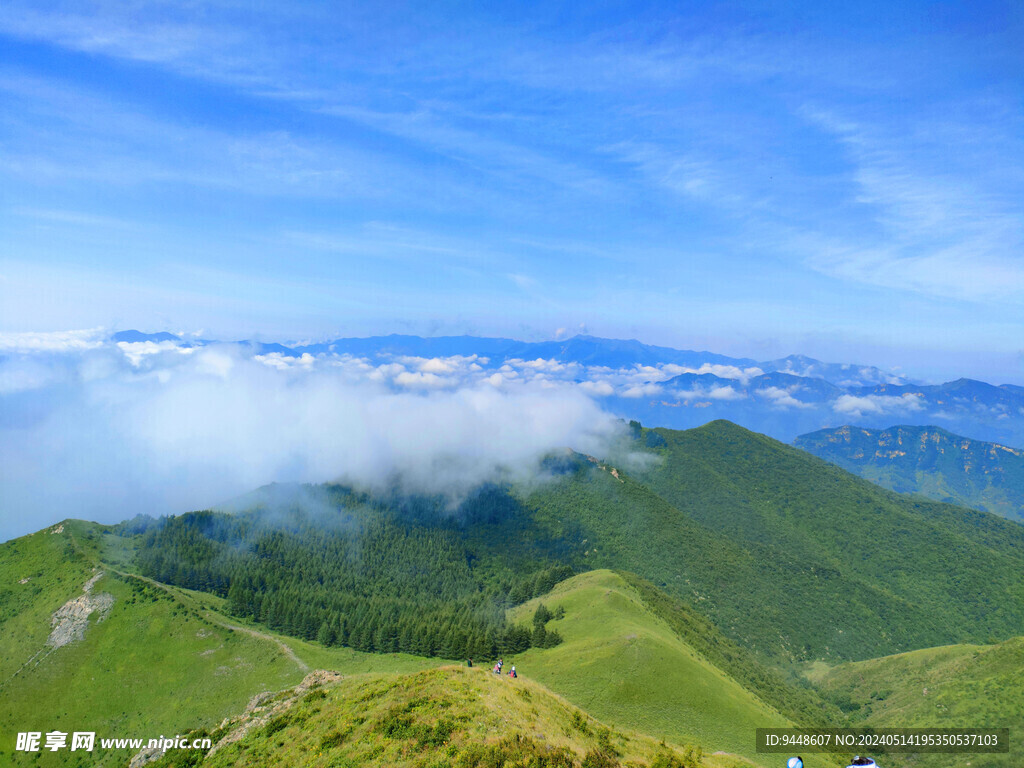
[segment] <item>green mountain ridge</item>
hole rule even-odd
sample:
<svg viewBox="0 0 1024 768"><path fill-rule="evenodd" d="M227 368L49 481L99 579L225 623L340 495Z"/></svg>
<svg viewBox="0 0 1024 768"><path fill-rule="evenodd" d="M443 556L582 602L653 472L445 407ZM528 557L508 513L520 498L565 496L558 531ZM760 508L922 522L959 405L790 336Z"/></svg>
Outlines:
<svg viewBox="0 0 1024 768"><path fill-rule="evenodd" d="M370 701L347 716L333 715L322 724L310 725L303 714L279 716L282 735L275 748L269 727L201 763L205 766L240 765L256 761L308 765L331 764L324 754L301 756L303 742L314 745L332 725L374 723L374 712L395 712L395 704L381 705L379 698L397 692L403 700L398 713L406 720L402 728L379 728L337 740L356 764L429 764L430 733L446 721L474 731L470 746L459 744L455 734L446 731L448 765L474 764L465 753L517 733L543 745L542 755L577 741L591 742L588 748L571 747L580 759L596 766L602 741L616 745L607 754L610 764L642 766L668 749L685 758L689 745L699 745L703 765L770 765L754 751L752 735L756 726L788 726L790 722L709 662L662 621L625 576L598 570L563 581L549 594L513 609L510 620L528 624L543 599L562 617L552 621L567 640L555 648L535 649L505 659L504 673L518 666L518 678L493 674L485 664L472 669L447 667L410 677L358 677L360 687L376 687L374 696L345 693L344 698ZM835 761L825 757L808 760L808 766L833 766ZM302 725L299 731L284 732L293 723ZM459 702L458 691L471 692ZM454 702L476 711L463 712ZM485 713L475 708L483 702Z"/></svg>
<svg viewBox="0 0 1024 768"><path fill-rule="evenodd" d="M1018 522L1024 522L1024 451L995 443L969 439L938 427L900 425L882 431L849 426L821 430L798 437L793 445L888 489L907 494L917 494L936 500L988 511Z"/></svg>
<svg viewBox="0 0 1024 768"><path fill-rule="evenodd" d="M934 645L1012 637L1024 629L1024 588L1018 576L1024 563L1024 529L991 514L903 497L875 486L807 453L719 420L693 430L641 430L636 443L644 446L653 433L665 444L651 451L660 459L634 475L620 470L618 477L583 463L571 478L547 486L527 497L536 517L561 536L575 529L585 541L573 562L579 568L604 567L632 571L697 608L734 641L778 663L816 659L859 659Z"/></svg>
<svg viewBox="0 0 1024 768"><path fill-rule="evenodd" d="M550 480L537 486L485 486L453 510L445 499L372 495L337 486L312 487L233 514L204 512L106 527L72 520L0 547L0 732L101 729L109 736L150 736L199 728L214 732L224 717L238 716L254 695L295 686L314 668L375 679L381 695L422 685L407 676L471 654L480 666L503 654L530 681L614 729L738 756L704 763L775 765L753 751L753 727L774 724L840 725L875 712L882 723L901 724L902 711L878 709L836 671L889 663L875 657L955 643L1015 648L1012 638L1024 634L1024 527L990 514L893 494L804 452L724 421L682 432L634 427L634 441L612 457L557 456L545 463ZM374 759L410 758L410 765L453 764L477 747L490 749L501 740L467 728L453 755L416 746L444 713L417 725L420 705L399 697L373 717L410 705L386 738L366 719L333 746L358 733L344 749L314 758L310 751L333 731L293 738L307 747L300 757L286 747L296 721L281 721L279 731L253 730L253 752L287 765L348 765L374 748ZM12 753L13 739L0 750L15 765L124 765L125 753L98 760ZM548 725L521 732L524 761L538 744L555 745L566 714L552 714ZM991 683L990 666L967 665L952 696L965 702ZM88 612L81 637L52 649L52 617ZM1020 717L1019 682L1003 674L996 700ZM806 663L817 661L819 689L794 676ZM644 766L657 760L649 751L628 752L618 756ZM585 763L594 741L574 745L574 763ZM884 674L913 681L912 673L894 665ZM935 726L953 724L937 710ZM984 658L1015 660L1009 651Z"/></svg>
<svg viewBox="0 0 1024 768"><path fill-rule="evenodd" d="M368 766L482 768L493 766L544 768L712 768L744 768L757 765L743 758L722 753L707 755L689 745L668 744L637 732L604 725L536 682L493 675L484 669L447 666L414 674L353 676L286 691L212 735L218 738L233 728L253 723L245 737L214 751L199 763L204 768L244 768L255 765L272 765L287 768L337 768L344 766ZM153 768L189 765L187 753L171 754L153 764Z"/></svg>
<svg viewBox="0 0 1024 768"><path fill-rule="evenodd" d="M943 644L1004 639L1024 632L1024 528L992 514L905 497L880 488L800 450L720 420L690 431L642 430L632 450L649 456L634 473L576 453L551 462L554 480L531 488L487 486L452 513L443 499L375 497L331 485L306 490L319 498L315 515L295 507L226 514L202 512L167 519L145 534L138 556L142 573L156 579L229 597L232 612L268 623L269 627L312 640L323 630L339 643L365 651L400 651L453 657L523 649L535 640L506 636L501 611L549 588L568 572L607 568L633 572L694 607L734 641L776 665L813 660L856 660ZM653 433L660 447L644 448Z"/></svg>
<svg viewBox="0 0 1024 768"><path fill-rule="evenodd" d="M511 610L512 620L525 624L541 603L553 610L561 609L565 616L550 623L565 639L555 648L527 650L507 661L604 722L624 725L680 743L719 744L719 748L757 760L750 735L759 727L790 727L791 721L753 694L756 689L744 687L692 646L644 600L644 594L622 575L601 569L576 576L557 585L552 592ZM718 633L710 632L712 642Z"/></svg>

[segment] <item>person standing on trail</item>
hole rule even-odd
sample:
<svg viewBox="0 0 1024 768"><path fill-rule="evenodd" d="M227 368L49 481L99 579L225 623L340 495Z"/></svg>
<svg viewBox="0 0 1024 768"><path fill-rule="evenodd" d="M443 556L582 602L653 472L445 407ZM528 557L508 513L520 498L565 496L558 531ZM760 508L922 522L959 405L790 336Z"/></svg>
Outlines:
<svg viewBox="0 0 1024 768"><path fill-rule="evenodd" d="M515 666L513 665L509 674L513 679L517 678L517 675Z"/></svg>

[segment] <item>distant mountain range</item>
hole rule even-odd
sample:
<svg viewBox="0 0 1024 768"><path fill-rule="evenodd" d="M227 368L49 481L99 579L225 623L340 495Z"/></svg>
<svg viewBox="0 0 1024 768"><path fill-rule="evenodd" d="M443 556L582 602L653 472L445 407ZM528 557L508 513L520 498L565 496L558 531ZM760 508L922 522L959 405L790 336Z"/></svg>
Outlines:
<svg viewBox="0 0 1024 768"><path fill-rule="evenodd" d="M822 430L797 437L794 445L878 484L899 492L920 494L929 498L989 511L1024 523L1024 451L993 443L973 440L933 426L920 427L903 425L883 430L872 430L848 426Z"/></svg>
<svg viewBox="0 0 1024 768"><path fill-rule="evenodd" d="M540 359L617 369L638 366L678 365L683 367L732 366L740 369L758 368L760 372L776 372L801 377L816 377L841 386L852 385L907 383L909 379L869 366L829 364L801 355L793 355L773 361L759 362L749 358L737 358L705 351L682 350L645 344L636 340L619 340L580 335L560 341L527 342L503 338L464 336L429 337L393 334L364 338L340 338L332 341L286 345L252 340L228 342L250 347L262 354L278 353L287 356L322 355L446 357L475 355L489 358L490 364L497 368L508 360L531 360ZM129 330L112 334L111 341L124 343L175 342L190 347L224 342L210 339L190 340L165 332L150 334Z"/></svg>
<svg viewBox="0 0 1024 768"><path fill-rule="evenodd" d="M529 368L534 375L543 361L547 377L581 384L616 415L648 424L679 429L694 427L715 419L726 419L787 442L807 432L853 423L869 429L885 429L895 422L918 426L935 424L977 440L1024 447L1024 387L1006 384L998 386L966 378L939 384L926 384L873 366L829 363L798 355L766 361L648 345L635 340L614 340L582 335L560 341L526 342L511 339L468 336L429 337L391 335L286 345L248 340L228 342L251 350L254 355L279 363L302 358L358 357L377 365L396 360L422 365L434 359L471 358L479 369L516 375ZM132 330L115 333L110 340L127 349L156 344L194 347L222 342L183 339L170 333L147 334Z"/></svg>

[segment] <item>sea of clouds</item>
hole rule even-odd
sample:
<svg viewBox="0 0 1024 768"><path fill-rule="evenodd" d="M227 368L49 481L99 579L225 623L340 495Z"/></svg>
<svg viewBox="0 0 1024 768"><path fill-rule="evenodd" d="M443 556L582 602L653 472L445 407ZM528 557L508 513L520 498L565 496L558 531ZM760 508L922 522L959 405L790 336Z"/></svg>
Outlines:
<svg viewBox="0 0 1024 768"><path fill-rule="evenodd" d="M570 448L594 455L623 454L624 422L613 414L641 414L655 424L688 427L722 417L786 438L831 424L945 419L944 412L926 412L923 399L915 394L850 394L835 388L815 401L812 378L790 377L786 386L756 384L763 369L706 363L695 368L669 364L611 367L545 359L493 360L476 355L421 357L385 354L363 357L334 353L293 355L264 351L259 345L198 342L184 340L116 342L103 329L70 332L0 334L0 541L72 516L112 523L142 513L156 516L215 506L270 482L343 482L371 489L399 484L412 491L459 496L482 481L533 479L545 454ZM997 422L1010 418L1002 404L986 417Z"/></svg>
<svg viewBox="0 0 1024 768"><path fill-rule="evenodd" d="M551 374L559 365L537 361L492 369L472 356L437 359L403 358L375 361L347 356L291 357L255 354L251 347L227 344L191 346L173 342L112 343L96 332L7 336L0 345L0 492L0 541L69 517L113 522L141 513L160 515L217 505L268 482L345 482L372 488L398 482L417 492L456 494L486 480L530 477L545 454L568 447L598 455L624 432L623 424L603 410L586 388Z"/></svg>

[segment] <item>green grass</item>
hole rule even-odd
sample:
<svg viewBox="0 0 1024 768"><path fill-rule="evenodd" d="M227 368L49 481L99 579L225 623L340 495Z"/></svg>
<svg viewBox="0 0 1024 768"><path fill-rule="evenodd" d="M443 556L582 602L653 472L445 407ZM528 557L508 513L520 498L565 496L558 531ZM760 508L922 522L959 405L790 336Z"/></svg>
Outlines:
<svg viewBox="0 0 1024 768"><path fill-rule="evenodd" d="M824 724L841 725L845 718L838 708L822 699L799 675L798 671L783 673L762 663L754 654L724 636L711 622L692 607L660 590L634 574L619 571L619 575L636 591L650 610L670 627L676 635L706 659L796 724L815 728Z"/></svg>
<svg viewBox="0 0 1024 768"><path fill-rule="evenodd" d="M822 664L808 670L808 676L824 694L851 712L855 726L896 727L1006 727L1011 729L1011 752L1007 754L960 756L928 755L907 765L936 766L940 768L970 764L974 768L1019 766L1024 764L1024 746L1020 739L1020 726L1024 719L1024 687L1021 683L1021 673L1024 668L1024 638L1015 638L995 645L957 645L932 648L832 667ZM900 765L896 760L887 758L886 764Z"/></svg>
<svg viewBox="0 0 1024 768"><path fill-rule="evenodd" d="M1024 527L993 515L890 493L807 453L721 420L690 431L642 430L626 452L648 454L646 466L625 457L590 461L581 455L549 456L551 482L481 489L453 515L441 514L440 498L371 497L338 487L292 489L298 498L313 497L335 512L316 519L297 508L289 526L269 515L267 528L255 524L263 513L230 517L204 513L186 514L150 531L139 554L140 567L152 578L229 595L235 615L246 615L303 638L341 636L343 643L364 650L397 650L442 656L484 652L485 647L522 648L496 621L505 607L534 595L540 572L562 567L581 572L603 567L635 573L700 612L731 640L773 665L863 659L943 644L1000 640L1024 634ZM348 519L358 519L368 532L356 541ZM645 449L650 436L658 437L660 447Z"/></svg>
<svg viewBox="0 0 1024 768"><path fill-rule="evenodd" d="M566 612L564 618L551 621L548 626L563 636L563 643L551 649L532 649L505 662L516 664L518 673L540 682L598 718L619 727L625 727L678 742L700 743L707 752L722 749L758 760L765 760L753 752L756 727L789 726L790 722L712 664L689 645L644 601L640 593L619 574L603 570L582 574L559 584L552 593L512 610L510 619L526 625L540 601L553 610L560 607ZM829 764L811 761L808 765Z"/></svg>
<svg viewBox="0 0 1024 768"><path fill-rule="evenodd" d="M199 729L214 730L223 718L240 712L255 693L296 685L311 667L335 670L380 690L406 690L410 684L393 680L442 662L413 656L366 654L286 637L223 615L224 600L212 595L157 584L121 570L131 562L131 540L109 535L102 526L74 521L58 534L42 533L0 546L1 572L17 580L42 571L34 590L2 604L9 617L1 628L22 627L19 633L4 634L5 665L13 670L45 644L52 611L81 592L81 585L100 567L105 574L92 591L112 593L116 602L103 622L91 621L84 640L50 652L40 662L8 680L0 692L0 731L11 736L0 747L0 762L13 765L122 765L130 751L72 755L68 752L35 756L12 753L13 735L20 731L96 731L99 736L151 738ZM621 759L631 756L638 765L656 758L658 738L678 746L698 743L709 752L723 750L763 763L751 750L754 726L788 722L693 650L621 575L605 572L579 576L560 586L550 598L550 607L565 606L567 617L549 624L566 638L562 646L522 655L523 675L517 688L478 667L467 680L499 693L482 722L466 732L462 743L495 744L513 732L522 733L541 746L571 745L580 761L595 742L601 727L594 723L570 738L572 708L558 693L612 725L619 734ZM349 740L355 763L397 760L411 751L404 744L394 748L370 732ZM528 706L533 721L511 718L507 697L518 689L538 698ZM353 721L375 711L367 698L361 708L346 702ZM275 747L265 741L258 749L237 760L270 757ZM714 766L742 765L746 761L719 756L706 764ZM312 744L333 732L310 723ZM417 717L433 710L437 702L417 706Z"/></svg>
<svg viewBox="0 0 1024 768"><path fill-rule="evenodd" d="M365 654L347 649L332 649L256 630L260 635L249 634L242 625L217 613L217 597L151 584L136 577L119 575L104 562L96 561L105 574L92 591L110 593L116 598L109 616L102 622L91 621L83 640L45 653L51 613L69 599L82 594L82 585L93 573L93 558L109 548L98 525L66 522L62 534L40 533L0 545L0 579L26 589L0 601L3 684L0 688L0 765L121 765L128 754L108 753L104 759L63 752L36 757L13 752L15 733L22 731L96 731L98 736L151 738L216 725L222 718L243 708L254 694L297 684L312 666L352 673L418 670L439 662L410 656ZM15 671L42 649L37 660L14 676ZM291 647L296 658L286 653L279 642ZM23 586L17 582L28 575L31 580Z"/></svg>
<svg viewBox="0 0 1024 768"><path fill-rule="evenodd" d="M92 574L93 563L75 548L69 536L62 533L53 533L61 526L53 526L42 531L0 544L0 638L0 686L15 674L36 651L43 647L51 630L50 616L62 605L82 592L82 586Z"/></svg>
<svg viewBox="0 0 1024 768"><path fill-rule="evenodd" d="M351 766L393 766L397 768L420 768L448 766L579 766L589 757L591 765L647 767L661 756L685 756L685 744L665 743L627 730L611 729L556 696L534 680L499 678L480 668L443 667L410 675L354 676L319 689L323 692L295 697L287 708L237 742L202 760L203 768L242 768L269 764L281 768L339 768ZM739 768L752 765L742 758L719 755L705 757L701 764L706 768ZM596 762L602 754L609 762Z"/></svg>

